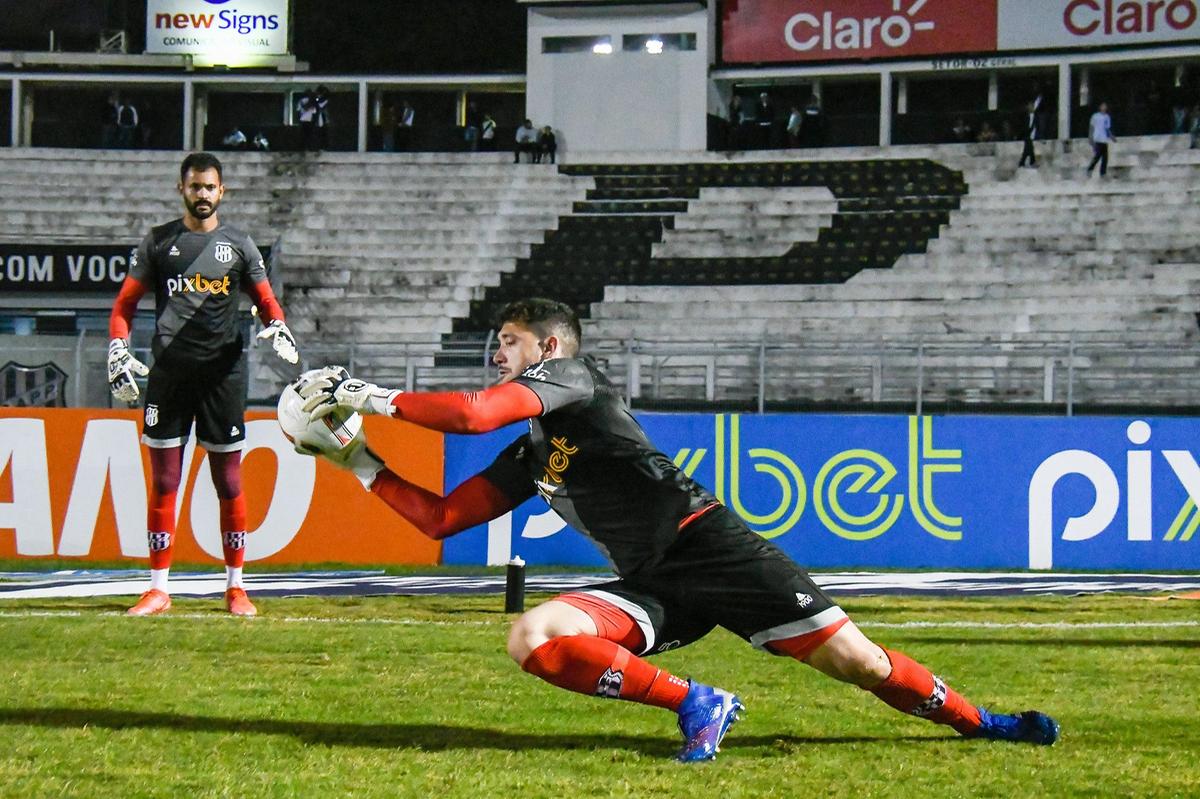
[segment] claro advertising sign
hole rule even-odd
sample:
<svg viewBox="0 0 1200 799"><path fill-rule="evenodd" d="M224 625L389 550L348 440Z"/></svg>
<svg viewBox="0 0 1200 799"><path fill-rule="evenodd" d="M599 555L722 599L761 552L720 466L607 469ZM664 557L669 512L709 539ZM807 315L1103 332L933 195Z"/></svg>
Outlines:
<svg viewBox="0 0 1200 799"><path fill-rule="evenodd" d="M280 55L288 53L288 0L147 0L146 35L146 53L192 54L213 62L234 66L243 58L261 55Z"/></svg>
<svg viewBox="0 0 1200 799"><path fill-rule="evenodd" d="M783 0L739 0L722 4L722 59L727 63L765 63L852 60L893 59L962 53L985 54L1010 51L1152 44L1200 39L1200 0Z"/></svg>
<svg viewBox="0 0 1200 799"><path fill-rule="evenodd" d="M643 415L638 417L653 440L679 467L710 489L760 534L776 543L802 564L818 567L1145 569L1175 570L1200 568L1200 470L1193 448L1200 450L1200 419L1057 418L972 416L928 417L823 415ZM443 555L445 563L498 563L518 554L528 562L601 565L604 561L586 539L568 527L536 498L502 518L445 541ZM487 465L503 445L524 431L517 427L480 437L446 437L446 485L451 488Z"/></svg>

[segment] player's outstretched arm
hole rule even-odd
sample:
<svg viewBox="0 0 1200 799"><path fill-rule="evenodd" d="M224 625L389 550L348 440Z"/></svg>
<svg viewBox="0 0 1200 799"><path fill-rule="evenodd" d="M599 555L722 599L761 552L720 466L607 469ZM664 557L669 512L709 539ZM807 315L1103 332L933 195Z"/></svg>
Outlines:
<svg viewBox="0 0 1200 799"><path fill-rule="evenodd" d="M300 395L305 398L304 410L317 419L329 414L338 406L364 413L386 414L435 431L463 434L477 434L491 431L512 423L535 417L543 412L542 402L534 391L519 383L507 383L476 392L456 392L404 393L397 389L387 389L348 376L340 377L331 375L298 388Z"/></svg>
<svg viewBox="0 0 1200 799"><path fill-rule="evenodd" d="M498 488L481 475L472 476L444 498L405 480L386 468L378 474L370 490L404 518L433 540L440 540L495 518L511 510L516 504Z"/></svg>

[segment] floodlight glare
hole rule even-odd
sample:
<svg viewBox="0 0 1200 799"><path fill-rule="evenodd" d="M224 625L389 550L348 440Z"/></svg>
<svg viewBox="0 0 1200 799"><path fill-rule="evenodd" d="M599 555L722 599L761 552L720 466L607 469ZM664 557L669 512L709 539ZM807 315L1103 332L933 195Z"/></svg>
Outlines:
<svg viewBox="0 0 1200 799"><path fill-rule="evenodd" d="M664 44L662 40L654 38L650 38L645 43L645 49L650 54L660 54L663 52Z"/></svg>
<svg viewBox="0 0 1200 799"><path fill-rule="evenodd" d="M607 55L613 53L613 48L611 42L601 42L593 45L592 52L595 54Z"/></svg>

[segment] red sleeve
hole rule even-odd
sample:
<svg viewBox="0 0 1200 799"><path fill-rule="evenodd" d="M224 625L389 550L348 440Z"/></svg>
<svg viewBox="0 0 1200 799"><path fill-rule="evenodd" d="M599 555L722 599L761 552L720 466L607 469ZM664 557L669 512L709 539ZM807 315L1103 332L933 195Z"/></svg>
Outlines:
<svg viewBox="0 0 1200 799"><path fill-rule="evenodd" d="M285 316L275 297L268 281L262 281L250 284L247 290L259 312L260 317L265 325L277 320L283 321Z"/></svg>
<svg viewBox="0 0 1200 799"><path fill-rule="evenodd" d="M136 310L139 301L146 291L145 285L135 278L127 275L115 300L109 323L109 338L117 338L128 339Z"/></svg>
<svg viewBox="0 0 1200 799"><path fill-rule="evenodd" d="M516 506L504 493L485 478L477 475L467 480L447 496L442 497L409 482L386 469L378 474L371 488L372 492L429 538L439 540L497 517Z"/></svg>
<svg viewBox="0 0 1200 799"><path fill-rule="evenodd" d="M539 416L543 410L541 401L533 390L519 383L510 382L478 392L402 393L393 398L393 416L426 428L443 432L473 434L489 432L511 423Z"/></svg>

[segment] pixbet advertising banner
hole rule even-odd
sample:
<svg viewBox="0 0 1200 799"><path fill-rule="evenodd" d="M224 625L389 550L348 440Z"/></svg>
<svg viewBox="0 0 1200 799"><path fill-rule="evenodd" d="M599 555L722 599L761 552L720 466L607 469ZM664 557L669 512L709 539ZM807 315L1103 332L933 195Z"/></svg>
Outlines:
<svg viewBox="0 0 1200 799"><path fill-rule="evenodd" d="M146 53L179 53L205 56L216 62L235 66L240 56L287 54L288 50L288 0L147 0L146 35Z"/></svg>
<svg viewBox="0 0 1200 799"><path fill-rule="evenodd" d="M1147 418L931 417L825 415L644 415L638 416L653 441L687 473L711 489L755 531L776 543L800 563L811 567L1105 569L1200 570L1200 471L1193 448L1200 442L1200 420ZM535 498L504 517L445 541L444 563L500 563L517 554L532 564L604 565L594 546ZM517 426L482 437L446 437L446 484L449 489L486 466L503 445L525 431Z"/></svg>
<svg viewBox="0 0 1200 799"><path fill-rule="evenodd" d="M139 442L141 413L130 411L0 408L0 558L53 557L100 561L148 557L146 519L149 460ZM273 413L248 413L242 478L247 507L246 561L274 564L339 563L438 563L440 546L426 538L358 484L353 476L320 460L297 454L281 433ZM217 500L204 450L195 448L194 437L184 450L183 480L177 495L176 563L222 562ZM365 421L372 448L394 462L400 475L434 492L442 489L442 435L391 420L368 417Z"/></svg>
<svg viewBox="0 0 1200 799"><path fill-rule="evenodd" d="M722 7L722 60L732 64L851 60L896 59L934 55L1166 43L1200 39L1200 0L726 0Z"/></svg>

